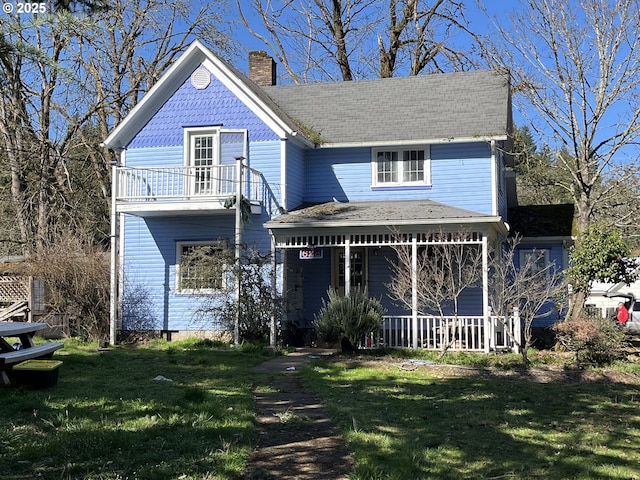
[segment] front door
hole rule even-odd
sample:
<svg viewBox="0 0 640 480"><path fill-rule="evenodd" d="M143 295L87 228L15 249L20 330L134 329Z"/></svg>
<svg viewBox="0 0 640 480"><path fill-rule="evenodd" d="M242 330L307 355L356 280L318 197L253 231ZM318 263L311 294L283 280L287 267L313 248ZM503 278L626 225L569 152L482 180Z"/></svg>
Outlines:
<svg viewBox="0 0 640 480"><path fill-rule="evenodd" d="M363 248L350 248L350 287L351 291L360 290L366 290L367 286L367 251ZM337 290L340 295L345 295L345 285L346 271L345 252L344 248L334 248L332 251L332 287Z"/></svg>

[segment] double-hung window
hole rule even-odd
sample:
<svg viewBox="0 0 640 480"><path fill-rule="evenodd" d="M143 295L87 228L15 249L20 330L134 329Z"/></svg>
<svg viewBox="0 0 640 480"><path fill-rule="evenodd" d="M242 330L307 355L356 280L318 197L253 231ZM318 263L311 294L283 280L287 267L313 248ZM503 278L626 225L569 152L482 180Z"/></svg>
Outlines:
<svg viewBox="0 0 640 480"><path fill-rule="evenodd" d="M520 261L520 268L526 268L534 275L548 268L550 263L549 256L549 250L545 249L524 249L519 251Z"/></svg>
<svg viewBox="0 0 640 480"><path fill-rule="evenodd" d="M373 151L373 186L430 185L430 172L429 147L417 147L415 148L377 149Z"/></svg>
<svg viewBox="0 0 640 480"><path fill-rule="evenodd" d="M209 242L177 242L176 290L180 293L208 293L223 290L226 285L227 266L230 261L230 253L224 240Z"/></svg>

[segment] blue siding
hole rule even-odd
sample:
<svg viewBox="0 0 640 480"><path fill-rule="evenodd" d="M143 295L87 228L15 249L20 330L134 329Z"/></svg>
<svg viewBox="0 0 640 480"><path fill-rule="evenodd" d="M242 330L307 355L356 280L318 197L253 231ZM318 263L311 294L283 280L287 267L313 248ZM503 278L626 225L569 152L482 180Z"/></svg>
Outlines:
<svg viewBox="0 0 640 480"><path fill-rule="evenodd" d="M538 243L521 243L517 248L517 252L514 260L518 268L520 267L519 263L520 259L519 251L532 249L543 250L549 251L549 262L555 265L554 273L559 273L568 266L565 263L566 257L564 248L561 241L545 242L542 238ZM551 327L558 319L558 315L556 311L549 315L544 314L534 320L532 326L542 328ZM552 302L549 302L548 308L552 309ZM545 309L543 313L547 311Z"/></svg>
<svg viewBox="0 0 640 480"><path fill-rule="evenodd" d="M502 216L503 220L507 218L508 206L506 179L506 172L507 172L505 156L503 152L504 148L504 142L501 142L498 149L497 156L497 165L499 170L498 175L498 215Z"/></svg>
<svg viewBox="0 0 640 480"><path fill-rule="evenodd" d="M178 146L147 148L132 148L127 150L125 158L126 166L133 167L163 167L182 166L184 163L184 150L181 144Z"/></svg>
<svg viewBox="0 0 640 480"><path fill-rule="evenodd" d="M370 248L368 254L368 291L370 297L380 300L388 315L402 315L407 314L406 309L398 301L394 300L389 296L386 284L390 281L392 272L390 261L396 262L397 257L394 250L390 248Z"/></svg>
<svg viewBox="0 0 640 480"><path fill-rule="evenodd" d="M485 214L493 214L492 203L491 157L489 144L484 143L474 144L440 144L431 146L432 170L432 181L433 189L429 196L429 199L452 206L466 209Z"/></svg>
<svg viewBox="0 0 640 480"><path fill-rule="evenodd" d="M449 205L487 214L492 214L491 160L489 147L484 141L472 144L440 144L431 146L431 186L415 187L372 188L372 157L370 148L319 149L308 152L305 172L306 178L306 190L305 201L312 203L330 201L334 198L341 201L403 200L416 199L429 199Z"/></svg>
<svg viewBox="0 0 640 480"><path fill-rule="evenodd" d="M156 113L141 130L132 141L128 148L182 145L183 141L183 128L201 126L221 126L227 129L249 129L253 141L273 140L278 137L243 103L228 90L220 81L213 77L209 86L205 89L199 90L192 86L189 72L184 82L171 97Z"/></svg>
<svg viewBox="0 0 640 480"><path fill-rule="evenodd" d="M322 299L328 300L327 292L331 285L331 249L324 248L323 259L315 260L298 260L298 267L303 279L303 292L305 316L309 326L322 306Z"/></svg>
<svg viewBox="0 0 640 480"><path fill-rule="evenodd" d="M267 142L251 142L249 146L249 156L248 163L250 167L261 172L279 203L281 204L282 199L280 154L281 142L278 140Z"/></svg>
<svg viewBox="0 0 640 480"><path fill-rule="evenodd" d="M186 330L201 329L202 325L196 313L205 297L196 295L175 294L176 242L227 239L232 247L234 235L234 215L214 216L216 217L196 216L149 218L145 219L128 215L125 220L124 259L124 300L134 301L130 293L142 290L146 293L155 321L155 328ZM268 252L270 247L269 235L262 226L262 218L253 215L251 221L245 224L243 243L250 247L255 247ZM127 311L126 305L123 311Z"/></svg>
<svg viewBox="0 0 640 480"><path fill-rule="evenodd" d="M287 142L286 149L287 156L286 163L287 173L286 171L287 209L293 209L303 203L305 194L305 176L304 167L305 151L299 146L291 142Z"/></svg>

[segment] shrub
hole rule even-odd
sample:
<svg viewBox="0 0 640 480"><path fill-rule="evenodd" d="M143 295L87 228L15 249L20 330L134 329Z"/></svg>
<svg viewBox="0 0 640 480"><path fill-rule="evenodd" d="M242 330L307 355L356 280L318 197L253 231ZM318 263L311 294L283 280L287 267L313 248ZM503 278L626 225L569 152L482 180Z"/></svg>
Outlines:
<svg viewBox="0 0 640 480"><path fill-rule="evenodd" d="M208 295L197 310L193 321L205 329L212 327L217 330L220 326L233 337L237 318L240 341L257 342L269 342L270 330L272 318L280 318L282 309L282 298L278 291L273 288L271 278L273 272L270 254L264 254L255 249L248 249L243 252L243 260L240 267L240 302L236 297L236 287L237 277L230 273L227 286L217 294ZM232 259L231 252L226 252L221 256L227 260ZM211 276L217 275L217 267L213 266Z"/></svg>
<svg viewBox="0 0 640 480"><path fill-rule="evenodd" d="M362 291L355 291L349 296L341 296L331 288L328 292L329 302L323 300L323 305L313 321L318 335L321 340L332 343L346 339L349 343L343 342L343 351L349 344L353 347L367 335L371 333L377 334L381 327L384 310L381 304L378 300L370 298Z"/></svg>
<svg viewBox="0 0 640 480"><path fill-rule="evenodd" d="M580 365L603 365L611 363L619 357L620 353L626 342L626 333L624 329L611 320L595 317L587 317L582 319L570 320L558 323L554 327L558 343L569 351L575 353L576 362Z"/></svg>

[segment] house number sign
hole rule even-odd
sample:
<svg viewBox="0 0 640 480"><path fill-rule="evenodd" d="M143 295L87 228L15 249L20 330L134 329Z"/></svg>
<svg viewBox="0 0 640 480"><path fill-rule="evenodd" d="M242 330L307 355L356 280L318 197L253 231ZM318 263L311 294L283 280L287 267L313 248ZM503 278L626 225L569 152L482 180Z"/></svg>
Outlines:
<svg viewBox="0 0 640 480"><path fill-rule="evenodd" d="M299 252L299 259L305 260L314 259L322 259L323 257L323 250L321 249L315 249L311 248L313 249L301 249Z"/></svg>

